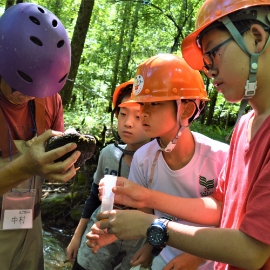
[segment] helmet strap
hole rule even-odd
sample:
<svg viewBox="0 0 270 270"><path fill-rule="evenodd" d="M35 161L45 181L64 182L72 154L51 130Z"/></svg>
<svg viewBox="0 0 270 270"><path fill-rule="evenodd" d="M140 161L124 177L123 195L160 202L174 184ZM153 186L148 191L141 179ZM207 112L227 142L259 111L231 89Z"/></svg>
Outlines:
<svg viewBox="0 0 270 270"><path fill-rule="evenodd" d="M250 53L246 46L246 45L242 36L228 16L223 16L220 20L232 35L235 41L238 45L246 54L250 56L250 64L249 75L248 79L246 83L244 97L243 95L243 99L249 99L253 97L255 95L257 87L257 83L256 79L258 67L258 60L259 56L263 53L270 41L270 34L267 41L263 49L260 53ZM248 30L247 28L245 31Z"/></svg>
<svg viewBox="0 0 270 270"><path fill-rule="evenodd" d="M117 147L120 151L121 149L121 151L124 155L128 155L133 156L135 152L136 151L133 151L127 150L119 146L119 142L117 141L114 142L115 147Z"/></svg>
<svg viewBox="0 0 270 270"><path fill-rule="evenodd" d="M183 126L182 123L180 115L181 100L176 100L177 104L177 121L179 124L179 128L173 140L169 142L169 144L164 148L162 147L161 142L159 137L156 138L158 143L161 150L161 151L168 152L172 152L172 151L175 147L178 140L182 133L185 128L190 126L190 124L187 126Z"/></svg>
<svg viewBox="0 0 270 270"><path fill-rule="evenodd" d="M249 99L253 97L255 95L257 87L257 79L256 81L258 66L258 60L259 56L263 53L270 41L270 35L263 49L260 53L250 53L246 46L246 45L242 36L235 26L234 25L228 16L224 16L224 17L219 20L225 25L225 26L231 34L238 45L246 54L250 56L250 63L249 76L245 86L245 92L243 97L241 101L240 107L235 125L230 134L226 136L226 141L228 141L231 136L234 129L241 117L244 111ZM245 31L249 29L244 30Z"/></svg>

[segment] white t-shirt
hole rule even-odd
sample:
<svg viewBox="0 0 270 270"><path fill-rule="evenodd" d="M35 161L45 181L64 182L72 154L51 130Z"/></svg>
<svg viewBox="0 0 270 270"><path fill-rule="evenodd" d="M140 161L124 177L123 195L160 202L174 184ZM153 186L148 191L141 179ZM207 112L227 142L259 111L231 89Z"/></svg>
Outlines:
<svg viewBox="0 0 270 270"><path fill-rule="evenodd" d="M215 187L216 188L218 176L225 162L229 148L229 145L211 139L201 134L194 132L192 132L195 142L195 151L193 156L189 163L186 166L179 170L171 170L168 166L163 157L162 153L159 154L154 173L152 183L149 182L152 166L157 152L160 148L156 140L154 140L138 149L134 155L131 166L129 177L129 179L145 187L176 196L188 198L193 198L204 197L212 194ZM160 254L164 261L168 263L175 257L184 252L169 246L166 246ZM160 216L166 216L170 217L175 221L182 224L186 224L194 226L204 226L197 224L191 223L171 216L158 210L154 210L155 215ZM176 205L172 205L172 207L177 207Z"/></svg>

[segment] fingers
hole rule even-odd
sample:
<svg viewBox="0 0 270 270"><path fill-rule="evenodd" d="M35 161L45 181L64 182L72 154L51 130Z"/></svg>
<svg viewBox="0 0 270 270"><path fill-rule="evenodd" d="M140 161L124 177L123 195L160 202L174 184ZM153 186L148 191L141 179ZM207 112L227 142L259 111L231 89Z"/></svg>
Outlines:
<svg viewBox="0 0 270 270"><path fill-rule="evenodd" d="M98 251L100 247L98 244L99 236L99 235L94 234L91 232L86 235L87 240L86 243L87 246L92 249L92 253L96 254Z"/></svg>
<svg viewBox="0 0 270 270"><path fill-rule="evenodd" d="M98 219L96 220L100 220L99 225L101 230L109 228L109 218L110 212L108 211L104 211L106 212L102 212L98 214L96 218Z"/></svg>
<svg viewBox="0 0 270 270"><path fill-rule="evenodd" d="M77 145L76 143L70 143L65 145L47 152L44 154L44 158L46 161L46 163L52 163L56 160L73 150L76 149ZM69 162L73 160L73 162L74 164L80 155L80 152L78 151L74 152L77 154L73 155L72 155L67 159L64 161L68 160Z"/></svg>
<svg viewBox="0 0 270 270"><path fill-rule="evenodd" d="M76 170L74 166L70 167L69 169L65 171L65 167L57 166L58 167L53 169L53 163L50 167L49 165L48 171L47 173L43 173L44 178L45 178L50 181L54 181L65 182L69 181L71 178L75 176L76 172Z"/></svg>
<svg viewBox="0 0 270 270"><path fill-rule="evenodd" d="M89 240L87 240L86 243L87 246L92 249L92 253L96 254L98 251L100 247L99 246L97 243L98 242L93 242Z"/></svg>
<svg viewBox="0 0 270 270"><path fill-rule="evenodd" d="M64 133L56 131L50 130L45 131L43 134L42 134L39 136L38 137L36 141L37 141L37 143L43 142L44 143L50 138L53 136L59 136L63 134Z"/></svg>
<svg viewBox="0 0 270 270"><path fill-rule="evenodd" d="M55 163L46 163L48 164L43 166L43 174L45 178L51 181L53 180L58 181L65 182L69 180L75 175L77 170L74 166L74 164L77 160L80 155L80 151L76 151L68 158L66 160Z"/></svg>

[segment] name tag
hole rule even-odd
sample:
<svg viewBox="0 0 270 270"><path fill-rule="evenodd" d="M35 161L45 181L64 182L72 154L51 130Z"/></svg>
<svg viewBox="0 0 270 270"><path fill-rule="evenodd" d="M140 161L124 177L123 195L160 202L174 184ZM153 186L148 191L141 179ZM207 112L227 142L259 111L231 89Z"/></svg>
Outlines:
<svg viewBox="0 0 270 270"><path fill-rule="evenodd" d="M3 230L26 229L31 229L33 226L33 214L32 209L20 209L16 210L12 209L14 210L5 210L4 213L3 226Z"/></svg>

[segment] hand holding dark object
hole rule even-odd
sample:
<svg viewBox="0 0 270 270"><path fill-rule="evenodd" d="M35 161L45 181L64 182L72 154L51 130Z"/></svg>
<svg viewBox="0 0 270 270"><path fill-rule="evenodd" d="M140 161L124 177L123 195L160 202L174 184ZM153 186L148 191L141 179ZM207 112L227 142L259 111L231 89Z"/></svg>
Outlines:
<svg viewBox="0 0 270 270"><path fill-rule="evenodd" d="M45 148L46 152L57 148L67 144L73 142L77 144L77 148L70 152L64 155L60 158L54 161L56 162L63 161L73 154L72 153L78 150L82 153L74 165L76 169L77 168L83 165L85 161L91 158L94 153L96 146L96 141L94 137L90 135L84 135L79 133L74 130L70 131L68 130L62 134L64 135L51 137L47 142Z"/></svg>

